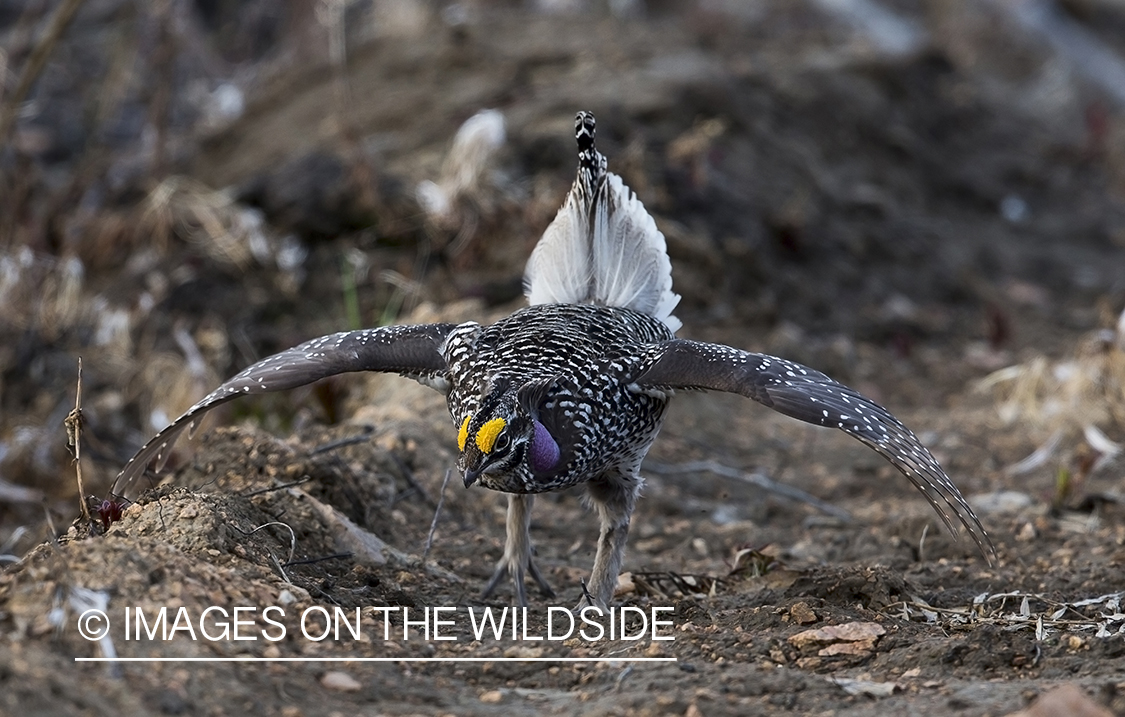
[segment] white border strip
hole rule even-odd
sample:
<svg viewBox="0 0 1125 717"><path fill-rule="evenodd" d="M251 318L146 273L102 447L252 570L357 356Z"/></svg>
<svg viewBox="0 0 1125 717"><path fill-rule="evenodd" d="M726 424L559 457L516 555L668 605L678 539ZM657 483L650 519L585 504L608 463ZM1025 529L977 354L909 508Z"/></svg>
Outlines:
<svg viewBox="0 0 1125 717"><path fill-rule="evenodd" d="M264 657L155 657L151 658L137 657L76 657L74 662L267 662L445 662L547 662L570 663L600 663L679 662L677 657L631 657L609 658L603 657L585 658L563 657L529 657L525 658L487 657L278 657L274 658Z"/></svg>

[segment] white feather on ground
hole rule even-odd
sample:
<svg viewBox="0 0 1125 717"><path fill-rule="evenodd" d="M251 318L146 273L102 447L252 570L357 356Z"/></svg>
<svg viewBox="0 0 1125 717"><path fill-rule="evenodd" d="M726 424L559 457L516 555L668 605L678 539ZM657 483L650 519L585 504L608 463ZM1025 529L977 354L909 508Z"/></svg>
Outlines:
<svg viewBox="0 0 1125 717"><path fill-rule="evenodd" d="M437 182L425 180L416 187L416 196L421 207L432 220L439 222L447 221L453 216L458 201L464 197L477 197L492 188L489 175L493 167L493 159L506 140L505 119L499 110L482 110L466 120L458 130Z"/></svg>

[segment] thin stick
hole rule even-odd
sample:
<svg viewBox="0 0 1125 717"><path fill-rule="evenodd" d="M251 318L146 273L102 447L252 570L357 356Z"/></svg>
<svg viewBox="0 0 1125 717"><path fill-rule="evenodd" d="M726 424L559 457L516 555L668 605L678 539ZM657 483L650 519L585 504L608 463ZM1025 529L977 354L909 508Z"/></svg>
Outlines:
<svg viewBox="0 0 1125 717"><path fill-rule="evenodd" d="M31 52L15 89L0 108L0 147L7 145L9 135L20 105L41 73L54 48L73 19L84 0L65 0L52 17L47 28Z"/></svg>
<svg viewBox="0 0 1125 717"><path fill-rule="evenodd" d="M78 362L76 397L75 407L67 416L64 421L67 433L68 446L73 452L80 506L84 520L89 521L91 518L87 504L82 474L81 461L81 433L83 421L81 404L82 390L82 361L80 356Z"/></svg>
<svg viewBox="0 0 1125 717"><path fill-rule="evenodd" d="M298 480L291 482L261 489L242 494L241 497L251 497L275 491L297 486L313 480L308 475Z"/></svg>
<svg viewBox="0 0 1125 717"><path fill-rule="evenodd" d="M423 555L421 561L422 566L425 566L426 561L431 549L433 540L441 511L443 506L446 487L451 477L452 471L447 469L439 496L433 519L432 520Z"/></svg>
<svg viewBox="0 0 1125 717"><path fill-rule="evenodd" d="M663 464L649 461L644 464L644 469L661 474L670 474L700 472L710 472L720 476L740 481L754 485L778 496L809 505L822 512L843 521L851 521L851 516L847 511L835 505L823 501L800 489L777 482L759 473L748 473L722 464L713 460L704 460L678 464Z"/></svg>
<svg viewBox="0 0 1125 717"><path fill-rule="evenodd" d="M256 527L248 532L242 531L235 526L233 527L244 535L248 537L262 529L272 526L281 526L289 531L291 537L289 554L286 563L292 563L295 552L296 537L294 529L286 523L279 521L271 521Z"/></svg>
<svg viewBox="0 0 1125 717"><path fill-rule="evenodd" d="M350 445L362 443L369 440L374 428L368 426L364 428L364 432L358 435L346 437L339 439L320 445L308 452L308 456L312 456L339 449Z"/></svg>
<svg viewBox="0 0 1125 717"><path fill-rule="evenodd" d="M286 583L292 584L292 582L279 561L270 551L269 553L271 561L277 572Z"/></svg>
<svg viewBox="0 0 1125 717"><path fill-rule="evenodd" d="M299 560L292 560L283 564L282 567L285 568L296 566L312 564L329 560L352 558L353 553L349 552L343 552L324 556Z"/></svg>

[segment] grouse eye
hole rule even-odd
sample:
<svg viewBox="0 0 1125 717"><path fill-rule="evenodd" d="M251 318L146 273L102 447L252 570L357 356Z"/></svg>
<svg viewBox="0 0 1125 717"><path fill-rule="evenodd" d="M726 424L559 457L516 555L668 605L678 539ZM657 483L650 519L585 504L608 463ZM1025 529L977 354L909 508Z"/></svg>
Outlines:
<svg viewBox="0 0 1125 717"><path fill-rule="evenodd" d="M496 439L493 448L493 452L499 453L503 452L509 447L510 439L506 431L500 433Z"/></svg>

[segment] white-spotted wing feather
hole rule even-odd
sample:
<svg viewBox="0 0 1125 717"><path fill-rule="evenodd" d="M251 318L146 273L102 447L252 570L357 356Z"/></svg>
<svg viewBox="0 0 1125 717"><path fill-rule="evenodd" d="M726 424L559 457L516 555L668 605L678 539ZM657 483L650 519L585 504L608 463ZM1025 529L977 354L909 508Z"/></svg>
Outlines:
<svg viewBox="0 0 1125 717"><path fill-rule="evenodd" d="M973 510L930 452L906 426L882 406L820 372L794 362L768 355L745 352L722 345L682 340L671 340L655 346L651 361L636 380L636 388L696 388L741 394L791 417L813 424L842 430L879 453L911 481L931 504L953 534L957 533L956 520L966 528L984 555L990 559L996 554L991 541Z"/></svg>
<svg viewBox="0 0 1125 717"><path fill-rule="evenodd" d="M442 341L455 328L454 324L443 323L412 326L397 326L338 333L314 339L253 364L210 393L150 440L125 466L110 491L116 495L126 495L144 473L149 464L156 460L156 472L162 468L174 444L185 429L193 428L205 413L221 404L242 396L286 390L338 374L356 371L377 371L394 372L418 378L430 386L447 371L445 360L438 350Z"/></svg>

